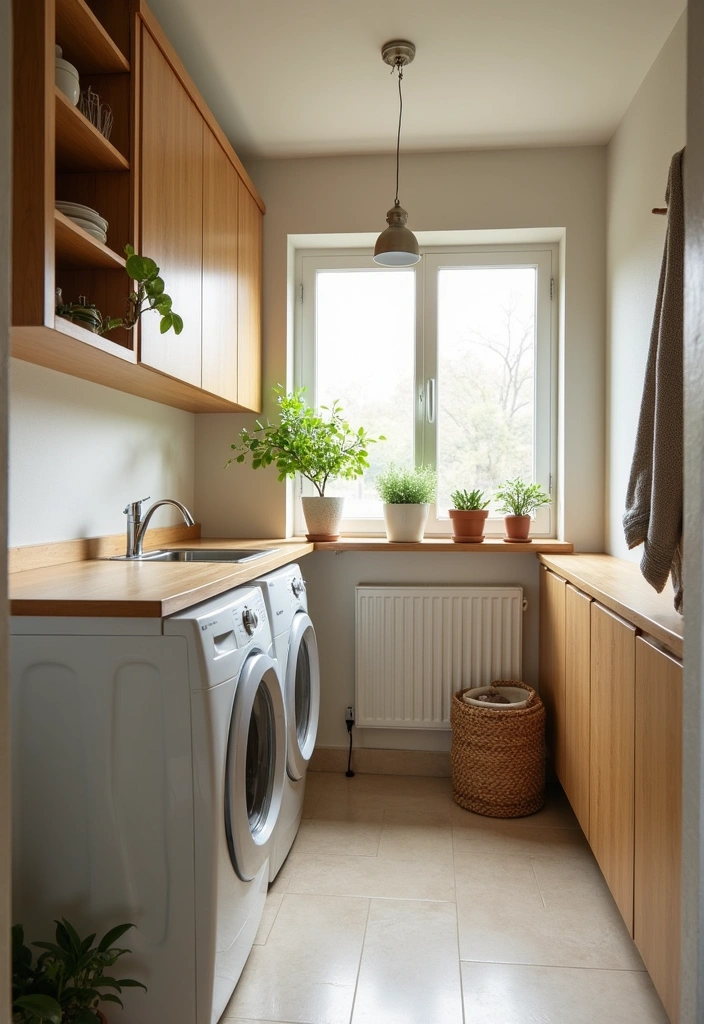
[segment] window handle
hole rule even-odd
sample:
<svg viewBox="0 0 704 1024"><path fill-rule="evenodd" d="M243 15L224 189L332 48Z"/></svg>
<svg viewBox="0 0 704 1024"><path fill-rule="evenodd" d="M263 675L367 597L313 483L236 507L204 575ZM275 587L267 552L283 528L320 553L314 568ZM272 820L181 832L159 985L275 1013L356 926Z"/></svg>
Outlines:
<svg viewBox="0 0 704 1024"><path fill-rule="evenodd" d="M433 424L435 421L436 407L436 382L434 378L429 378L426 382L426 419L429 424Z"/></svg>

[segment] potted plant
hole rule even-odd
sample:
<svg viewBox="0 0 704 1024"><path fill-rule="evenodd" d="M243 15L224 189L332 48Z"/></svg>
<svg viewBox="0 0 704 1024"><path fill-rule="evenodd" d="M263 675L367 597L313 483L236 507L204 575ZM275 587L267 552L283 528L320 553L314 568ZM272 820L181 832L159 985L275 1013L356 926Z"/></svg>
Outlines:
<svg viewBox="0 0 704 1024"><path fill-rule="evenodd" d="M481 543L484 539L484 529L488 511L489 499L485 500L484 492L479 489L474 489L470 492L458 489L452 493L451 498L453 505L449 512L453 530L453 541L460 543Z"/></svg>
<svg viewBox="0 0 704 1024"><path fill-rule="evenodd" d="M396 466L392 464L376 481L377 490L384 504L384 515L387 537L390 542L418 542L422 540L429 509L429 503L434 499L436 486L436 474L432 468L421 466L410 469Z"/></svg>
<svg viewBox="0 0 704 1024"><path fill-rule="evenodd" d="M12 1021L16 1024L93 1024L107 1024L107 1020L97 1005L102 1002L122 1004L118 994L128 987L147 988L141 983L131 979L115 979L109 969L129 950L112 946L133 924L123 924L110 929L95 946L95 932L82 940L75 929L65 918L56 922L55 942L32 942L33 946L43 950L34 964L32 951L24 942L23 925L15 925L12 930Z"/></svg>
<svg viewBox="0 0 704 1024"><path fill-rule="evenodd" d="M527 483L519 478L506 481L496 492L496 500L500 503L498 511L504 515L506 535L506 540L512 542L529 542L529 533L531 521L531 514L538 508L550 505L551 499L539 484Z"/></svg>
<svg viewBox="0 0 704 1024"><path fill-rule="evenodd" d="M281 385L273 388L279 408L279 421L275 423L256 421L256 429L250 432L244 428L240 433L240 443L230 445L235 454L226 465L245 462L248 457L254 469L274 464L279 471L279 482L299 474L313 484L317 492L317 496L301 497L308 531L307 539L313 541L338 540L344 498L326 496L325 489L330 479L353 479L361 475L368 466L368 445L385 438L371 438L362 427L354 430L342 416L343 409L337 400L329 407L320 407L328 414L325 418L310 407L303 397L304 387L287 395Z"/></svg>

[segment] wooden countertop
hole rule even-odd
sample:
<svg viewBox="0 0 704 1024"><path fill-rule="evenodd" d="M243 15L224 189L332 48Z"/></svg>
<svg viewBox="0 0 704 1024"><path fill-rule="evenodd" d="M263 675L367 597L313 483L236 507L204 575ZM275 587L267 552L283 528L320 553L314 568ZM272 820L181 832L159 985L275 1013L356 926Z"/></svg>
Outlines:
<svg viewBox="0 0 704 1024"><path fill-rule="evenodd" d="M457 552L524 554L552 553L567 554L573 551L573 545L568 542L551 539L538 539L523 543L508 542L501 538L488 538L480 543L455 543L451 537L436 537L424 538L421 542L413 543L390 542L384 537L343 537L337 542L315 542L315 551L372 551L380 553L397 552L418 552L422 553Z"/></svg>
<svg viewBox="0 0 704 1024"><path fill-rule="evenodd" d="M74 561L12 573L8 580L11 613L15 615L126 617L165 617L244 584L270 571L312 552L315 545L304 540L223 540L209 539L170 543L169 547L227 548L244 547L277 547L276 552L247 563L173 563L96 560Z"/></svg>
<svg viewBox="0 0 704 1024"><path fill-rule="evenodd" d="M511 544L500 539L488 540L480 544L456 544L449 538L430 538L414 544L390 543L384 538L345 538L333 543L310 543L303 538L252 540L198 539L199 528L167 527L150 531L151 546L177 548L276 547L276 553L246 564L224 563L174 563L111 561L104 557L124 550L124 537L120 536L12 549L9 593L12 615L127 617L162 617L170 615L231 589L316 550L339 552L365 551L388 552L520 554L563 553L572 551L572 544L551 540L537 540L524 544Z"/></svg>
<svg viewBox="0 0 704 1024"><path fill-rule="evenodd" d="M682 658L684 619L674 609L672 588L669 582L662 594L658 594L642 577L638 564L604 554L585 554L561 555L540 554L539 559L545 566L625 619L659 642L676 657Z"/></svg>

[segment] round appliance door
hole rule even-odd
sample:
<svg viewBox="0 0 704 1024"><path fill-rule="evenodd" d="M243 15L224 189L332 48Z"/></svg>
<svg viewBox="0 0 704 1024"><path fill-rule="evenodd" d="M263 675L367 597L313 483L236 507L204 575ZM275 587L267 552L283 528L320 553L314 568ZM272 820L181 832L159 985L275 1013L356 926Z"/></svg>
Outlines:
<svg viewBox="0 0 704 1024"><path fill-rule="evenodd" d="M312 621L305 612L297 612L291 625L285 683L286 713L288 727L288 772L292 779L297 780L303 778L314 749L317 734L320 700L320 674L317 641Z"/></svg>
<svg viewBox="0 0 704 1024"><path fill-rule="evenodd" d="M273 659L261 653L250 655L244 664L236 689L228 742L225 793L225 815L226 833L231 861L239 877L246 882L254 878L268 857L281 804L285 772L285 713L281 689Z"/></svg>

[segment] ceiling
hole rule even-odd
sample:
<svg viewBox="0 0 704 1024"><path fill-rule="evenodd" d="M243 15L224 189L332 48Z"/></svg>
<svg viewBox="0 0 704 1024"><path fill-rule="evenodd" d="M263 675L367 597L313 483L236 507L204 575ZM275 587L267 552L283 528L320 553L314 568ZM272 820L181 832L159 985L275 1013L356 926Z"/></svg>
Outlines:
<svg viewBox="0 0 704 1024"><path fill-rule="evenodd" d="M417 45L416 61L405 70L402 148L407 151L606 143L686 5L684 0L350 0L149 0L151 6L222 127L243 158L389 152L395 147L397 87L380 55L382 43L404 37Z"/></svg>

